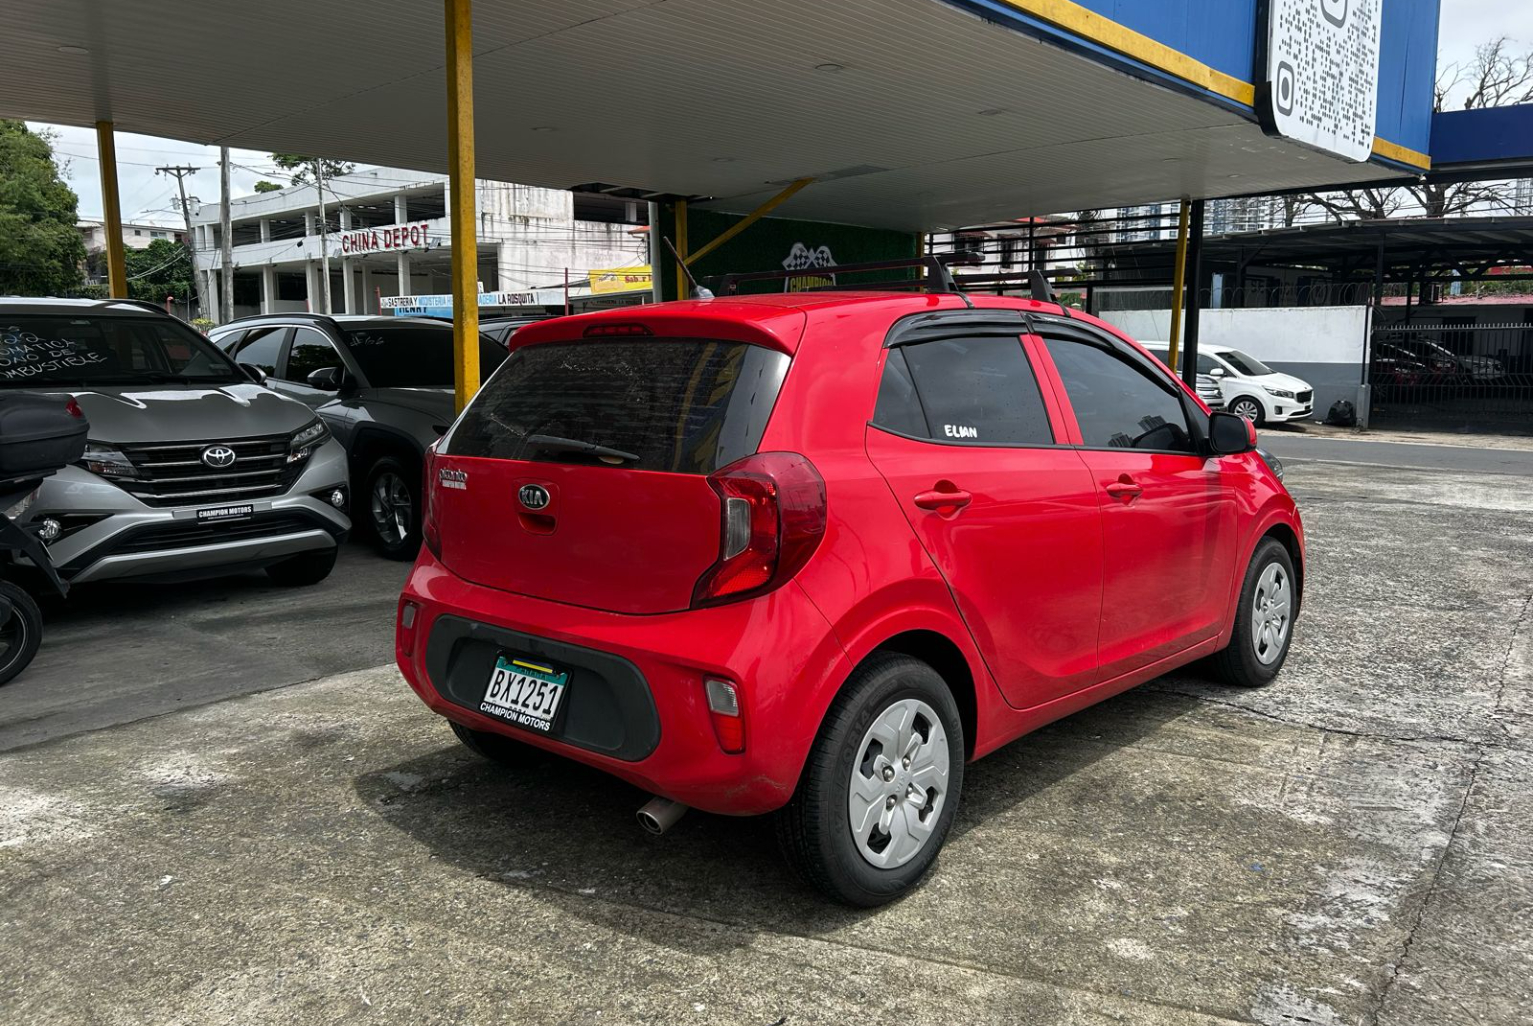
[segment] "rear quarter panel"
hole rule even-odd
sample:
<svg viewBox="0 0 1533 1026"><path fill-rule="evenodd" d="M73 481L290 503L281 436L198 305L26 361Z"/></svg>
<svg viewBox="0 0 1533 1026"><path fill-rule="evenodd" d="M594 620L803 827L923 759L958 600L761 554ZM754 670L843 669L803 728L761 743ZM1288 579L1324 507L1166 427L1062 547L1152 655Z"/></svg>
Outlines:
<svg viewBox="0 0 1533 1026"><path fill-rule="evenodd" d="M826 481L829 516L825 538L796 581L825 616L847 656L846 673L826 681L810 703L819 724L852 668L893 636L912 630L930 631L950 639L963 653L974 681L982 737L989 708L1005 705L957 611L949 590L916 537L887 484L867 456L864 437L876 402L883 342L897 314L851 307L814 310L762 442L761 451L794 451L808 456ZM935 306L960 305L954 297L933 297Z"/></svg>

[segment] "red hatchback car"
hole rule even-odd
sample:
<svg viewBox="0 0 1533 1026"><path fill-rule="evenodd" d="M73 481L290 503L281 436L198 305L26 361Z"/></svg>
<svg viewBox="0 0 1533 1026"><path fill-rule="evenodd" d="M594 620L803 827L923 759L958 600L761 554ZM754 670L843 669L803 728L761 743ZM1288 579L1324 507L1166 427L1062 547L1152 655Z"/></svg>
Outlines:
<svg viewBox="0 0 1533 1026"><path fill-rule="evenodd" d="M810 882L850 905L876 906L912 887L937 855L959 806L965 764L1040 726L1199 658L1234 685L1265 685L1283 666L1299 609L1305 546L1297 508L1239 418L1209 410L1161 364L1108 324L1052 304L1002 297L832 292L689 301L543 321L518 330L511 355L429 456L425 544L400 600L396 657L410 685L480 755L512 764L541 749L597 767L674 803L662 823L686 806L732 815L777 813L784 852Z"/></svg>

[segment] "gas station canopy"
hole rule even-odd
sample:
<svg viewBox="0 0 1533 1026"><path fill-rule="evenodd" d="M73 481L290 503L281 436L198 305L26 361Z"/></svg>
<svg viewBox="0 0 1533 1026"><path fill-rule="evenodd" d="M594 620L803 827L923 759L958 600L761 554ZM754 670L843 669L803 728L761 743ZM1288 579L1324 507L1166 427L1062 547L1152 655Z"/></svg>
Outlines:
<svg viewBox="0 0 1533 1026"><path fill-rule="evenodd" d="M700 200L721 211L749 212L795 179L816 180L785 203L781 213L797 218L916 230L980 223L1022 214L1135 204L1184 195L1209 198L1419 174L1428 162L1438 0L1351 0L1380 20L1376 128L1369 159L1358 162L1265 132L1259 114L1267 86L1265 8L1289 8L1284 0L777 0L477 0L472 13L476 169L479 177L562 188L597 185ZM10 0L0 38L0 115L79 125L111 121L116 130L431 171L448 169L443 6L420 0L200 0Z"/></svg>

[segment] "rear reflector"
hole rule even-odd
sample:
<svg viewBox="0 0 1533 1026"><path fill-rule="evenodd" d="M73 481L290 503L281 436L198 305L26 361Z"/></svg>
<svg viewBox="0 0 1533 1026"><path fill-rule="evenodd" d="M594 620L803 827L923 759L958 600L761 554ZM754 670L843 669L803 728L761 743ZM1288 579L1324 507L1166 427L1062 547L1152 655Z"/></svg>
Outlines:
<svg viewBox="0 0 1533 1026"><path fill-rule="evenodd" d="M743 719L735 686L725 681L708 679L705 684L711 718L719 745L724 752L730 754L741 754L745 748L745 736Z"/></svg>
<svg viewBox="0 0 1533 1026"><path fill-rule="evenodd" d="M418 607L410 602L402 602L400 609L398 624L398 647L401 655L408 657L413 655L415 643L415 630L418 611Z"/></svg>

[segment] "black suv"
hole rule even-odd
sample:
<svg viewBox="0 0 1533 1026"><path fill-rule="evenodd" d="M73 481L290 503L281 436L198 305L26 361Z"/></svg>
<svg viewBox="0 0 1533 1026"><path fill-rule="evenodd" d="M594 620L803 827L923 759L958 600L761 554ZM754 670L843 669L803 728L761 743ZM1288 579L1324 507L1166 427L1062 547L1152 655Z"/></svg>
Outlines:
<svg viewBox="0 0 1533 1026"><path fill-rule="evenodd" d="M289 313L239 318L211 331L211 340L251 373L259 372L268 388L303 402L315 410L347 450L352 488L354 521L369 533L380 552L392 559L413 559L420 545L421 477L424 452L454 421L453 335L451 322L433 318ZM506 357L505 347L481 333L480 357L481 379L487 379Z"/></svg>

